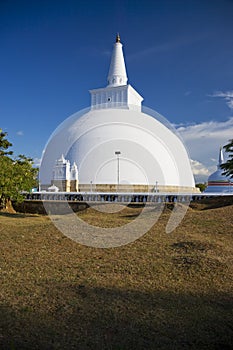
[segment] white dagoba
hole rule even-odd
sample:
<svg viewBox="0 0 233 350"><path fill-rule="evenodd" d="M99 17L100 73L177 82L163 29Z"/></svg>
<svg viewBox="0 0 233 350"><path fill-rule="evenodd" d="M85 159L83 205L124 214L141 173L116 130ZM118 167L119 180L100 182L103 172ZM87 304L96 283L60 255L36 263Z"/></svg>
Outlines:
<svg viewBox="0 0 233 350"><path fill-rule="evenodd" d="M53 169L54 161L62 152L71 164L76 163L79 171L79 191L89 191L91 185L93 191L107 192L119 190L127 192L136 192L151 191L170 192L174 191L183 192L195 192L195 185L190 163L185 147L180 139L165 123L161 122L161 117L154 111L142 107L143 98L128 82L122 47L118 34L113 49L106 87L90 90L91 98L91 105L89 111L75 113L56 129L45 150L41 170L42 183L48 181L44 178L49 176L49 168Z"/></svg>
<svg viewBox="0 0 233 350"><path fill-rule="evenodd" d="M227 176L223 174L224 170L221 167L222 164L225 163L222 146L220 148L219 153L219 157L217 166L217 170L209 176L208 181L208 185L204 192L207 193L228 193L233 191L233 183L231 179Z"/></svg>

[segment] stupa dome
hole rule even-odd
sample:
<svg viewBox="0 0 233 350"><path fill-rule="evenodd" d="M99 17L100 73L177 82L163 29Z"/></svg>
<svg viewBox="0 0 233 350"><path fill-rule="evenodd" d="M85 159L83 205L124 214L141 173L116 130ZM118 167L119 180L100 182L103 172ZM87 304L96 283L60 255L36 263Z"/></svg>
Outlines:
<svg viewBox="0 0 233 350"><path fill-rule="evenodd" d="M211 174L208 178L208 182L226 182L228 183L229 181L227 177L225 176L227 175L223 175L223 171L222 169L218 169L218 170Z"/></svg>
<svg viewBox="0 0 233 350"><path fill-rule="evenodd" d="M108 85L104 88L90 90L91 96L91 107L72 116L59 126L50 139L44 153L41 169L41 178L44 183L51 179L49 171L53 168L54 160L59 158L60 154L64 154L65 159L69 160L71 164L76 163L79 171L79 191L87 191L91 188L97 191L112 191L120 188L125 191L152 191L157 188L161 191L183 191L190 192L195 191L195 185L188 155L182 142L169 124L156 112L141 106L143 98L131 85L127 84L128 79L126 71L122 47L118 34L114 47L107 81Z"/></svg>
<svg viewBox="0 0 233 350"><path fill-rule="evenodd" d="M206 193L215 192L231 192L231 191L233 184L230 179L230 178L223 174L224 170L220 167L224 162L224 160L223 151L221 147L219 153L219 158L217 168L217 170L209 176L208 181L208 185L205 191Z"/></svg>

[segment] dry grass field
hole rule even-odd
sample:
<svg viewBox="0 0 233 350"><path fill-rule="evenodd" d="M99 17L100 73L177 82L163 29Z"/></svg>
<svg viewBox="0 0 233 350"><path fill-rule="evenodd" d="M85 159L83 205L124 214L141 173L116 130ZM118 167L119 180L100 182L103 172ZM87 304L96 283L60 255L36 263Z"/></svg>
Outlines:
<svg viewBox="0 0 233 350"><path fill-rule="evenodd" d="M212 202L194 203L178 228L170 234L165 234L165 226L171 212L171 207L166 208L159 220L149 232L135 242L118 248L100 249L83 246L67 238L55 228L48 217L36 215L0 213L0 349L96 349L213 349L233 349L233 205ZM90 208L77 214L85 220L100 226L116 226L130 221L140 212L141 208L128 208L114 215L97 213Z"/></svg>

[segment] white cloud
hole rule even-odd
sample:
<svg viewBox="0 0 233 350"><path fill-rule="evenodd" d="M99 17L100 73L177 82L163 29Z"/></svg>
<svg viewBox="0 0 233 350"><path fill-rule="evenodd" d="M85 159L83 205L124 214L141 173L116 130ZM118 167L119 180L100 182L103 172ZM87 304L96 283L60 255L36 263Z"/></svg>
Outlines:
<svg viewBox="0 0 233 350"><path fill-rule="evenodd" d="M23 131L20 130L15 133L19 136L23 136L24 135Z"/></svg>
<svg viewBox="0 0 233 350"><path fill-rule="evenodd" d="M211 95L213 97L219 97L224 99L225 100L228 107L233 110L233 91L228 91L224 92L220 91L218 91Z"/></svg>
<svg viewBox="0 0 233 350"><path fill-rule="evenodd" d="M202 182L207 180L209 174L216 170L218 155L220 146L227 144L228 140L233 138L233 116L226 121L222 122L213 121L205 122L197 124L176 126L176 128L181 136L189 154L191 161L195 177L198 182Z"/></svg>
<svg viewBox="0 0 233 350"><path fill-rule="evenodd" d="M34 166L39 167L41 163L41 158L35 158L33 159L34 165Z"/></svg>
<svg viewBox="0 0 233 350"><path fill-rule="evenodd" d="M209 170L200 162L196 160L192 160L191 158L191 167L194 175L204 175L208 176L209 174Z"/></svg>
<svg viewBox="0 0 233 350"><path fill-rule="evenodd" d="M199 161L190 159L191 165L191 166L196 183L201 182L206 182L207 179L211 172L210 171L205 165L200 162Z"/></svg>

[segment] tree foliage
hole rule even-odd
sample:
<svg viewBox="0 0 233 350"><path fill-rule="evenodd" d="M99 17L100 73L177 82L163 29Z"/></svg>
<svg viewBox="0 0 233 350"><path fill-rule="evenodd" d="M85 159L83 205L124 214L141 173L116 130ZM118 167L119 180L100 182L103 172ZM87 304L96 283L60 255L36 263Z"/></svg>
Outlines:
<svg viewBox="0 0 233 350"><path fill-rule="evenodd" d="M202 192L206 189L207 185L206 183L197 183L195 186L195 187L200 189L201 193Z"/></svg>
<svg viewBox="0 0 233 350"><path fill-rule="evenodd" d="M14 200L19 201L23 199L22 192L24 191L28 191L37 185L37 177L38 169L33 168L33 160L23 155L20 155L16 157L13 156L13 152L8 150L12 145L7 139L7 133L0 130L0 207L5 207L7 202L13 199Z"/></svg>
<svg viewBox="0 0 233 350"><path fill-rule="evenodd" d="M11 151L7 151L10 146L11 148L12 144L6 139L7 133L2 131L2 129L0 129L0 156L8 155L12 155L14 153Z"/></svg>
<svg viewBox="0 0 233 350"><path fill-rule="evenodd" d="M221 166L221 167L224 171L223 174L229 176L231 177L229 178L233 178L233 139L230 139L228 145L227 143L224 147L225 150L228 154L229 159L224 163Z"/></svg>

